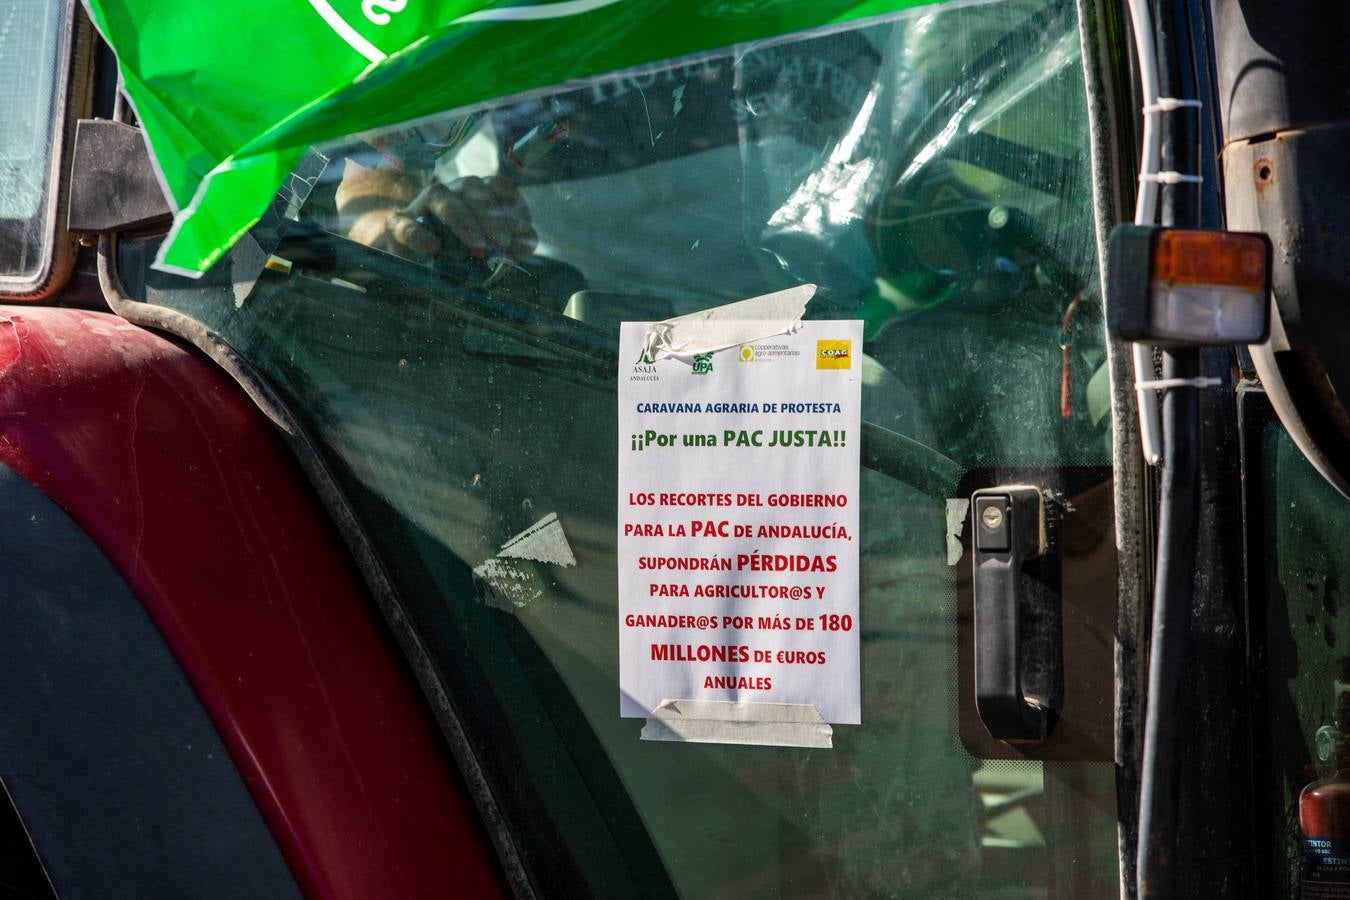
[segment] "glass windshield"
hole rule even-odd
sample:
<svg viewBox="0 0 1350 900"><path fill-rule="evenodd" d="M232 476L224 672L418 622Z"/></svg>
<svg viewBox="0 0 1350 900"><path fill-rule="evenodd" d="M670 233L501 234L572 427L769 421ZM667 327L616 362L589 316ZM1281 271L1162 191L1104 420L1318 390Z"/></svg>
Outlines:
<svg viewBox="0 0 1350 900"><path fill-rule="evenodd" d="M6 124L0 135L0 279L31 280L44 273L51 239L49 213L53 144L60 117L58 106L60 80L65 78L63 49L67 41L71 3L52 0L0 0L0 120Z"/></svg>
<svg viewBox="0 0 1350 900"><path fill-rule="evenodd" d="M1078 27L1072 2L1021 0L939 6L592 80L315 147L248 238L199 283L150 272L155 241L122 241L119 264L129 293L204 322L241 353L297 413L349 501L468 731L532 875L547 892L688 896L1076 897L1116 894L1114 775L1107 750L1042 762L1011 751L987 760L961 737L958 659L964 508L972 477L1005 481L1066 471L1065 495L1097 497L1073 541L1110 576L1096 583L1098 597L1114 597L1109 500L1109 421ZM862 319L862 461L859 507L862 725L834 727L831 750L643 741L643 720L619 717L616 555L616 392L620 322L664 319L806 283L818 285L807 319ZM568 553L511 555L503 549L538 527L560 534ZM1090 633L1110 666L1110 622Z"/></svg>
<svg viewBox="0 0 1350 900"><path fill-rule="evenodd" d="M1253 799L1262 843L1254 861L1262 890L1274 898L1331 895L1345 887L1350 842L1341 813L1350 779L1350 656L1345 652L1350 633L1343 611L1345 585L1350 582L1350 553L1342 537L1350 519L1350 504L1309 464L1259 391L1239 395L1243 413L1244 506L1248 545L1251 687L1249 691L1253 728Z"/></svg>

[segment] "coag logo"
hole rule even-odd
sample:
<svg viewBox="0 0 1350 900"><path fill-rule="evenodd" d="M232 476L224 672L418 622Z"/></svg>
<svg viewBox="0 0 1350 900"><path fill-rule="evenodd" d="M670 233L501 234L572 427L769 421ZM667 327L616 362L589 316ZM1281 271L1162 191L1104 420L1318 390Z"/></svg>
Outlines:
<svg viewBox="0 0 1350 900"><path fill-rule="evenodd" d="M816 369L842 369L846 370L851 368L851 340L844 339L842 340L818 340L816 346Z"/></svg>

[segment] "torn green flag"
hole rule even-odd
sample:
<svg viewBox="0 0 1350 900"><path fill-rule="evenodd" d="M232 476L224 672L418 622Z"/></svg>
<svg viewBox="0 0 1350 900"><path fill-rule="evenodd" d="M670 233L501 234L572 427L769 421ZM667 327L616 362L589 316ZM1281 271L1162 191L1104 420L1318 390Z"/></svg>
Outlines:
<svg viewBox="0 0 1350 900"><path fill-rule="evenodd" d="M228 0L86 0L93 20L117 55L127 94L139 118L176 217L156 266L193 277L208 270L258 219L287 174L309 145L537 88L727 46L922 5L926 0L526 0Z"/></svg>

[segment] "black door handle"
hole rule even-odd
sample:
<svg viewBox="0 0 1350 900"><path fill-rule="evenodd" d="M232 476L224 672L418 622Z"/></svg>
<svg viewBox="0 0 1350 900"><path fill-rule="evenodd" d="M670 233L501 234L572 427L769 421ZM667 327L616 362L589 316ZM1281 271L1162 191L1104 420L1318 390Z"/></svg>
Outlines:
<svg viewBox="0 0 1350 900"><path fill-rule="evenodd" d="M1042 492L1034 486L1014 485L979 490L971 496L973 564L976 710L992 737L1012 743L1040 742L1047 738L1057 717L1062 685L1062 643L1057 595L1051 596L1042 584L1024 572L1024 565L1046 552L1046 519ZM1034 629L1053 633L1032 635Z"/></svg>

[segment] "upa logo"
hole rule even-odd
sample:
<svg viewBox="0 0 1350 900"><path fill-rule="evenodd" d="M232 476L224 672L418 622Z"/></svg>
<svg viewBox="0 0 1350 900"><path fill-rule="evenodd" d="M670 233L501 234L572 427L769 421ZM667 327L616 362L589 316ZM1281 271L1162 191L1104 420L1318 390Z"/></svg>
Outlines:
<svg viewBox="0 0 1350 900"><path fill-rule="evenodd" d="M851 340L844 339L840 340L817 340L816 345L816 369L824 369L846 370L851 368Z"/></svg>

